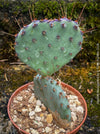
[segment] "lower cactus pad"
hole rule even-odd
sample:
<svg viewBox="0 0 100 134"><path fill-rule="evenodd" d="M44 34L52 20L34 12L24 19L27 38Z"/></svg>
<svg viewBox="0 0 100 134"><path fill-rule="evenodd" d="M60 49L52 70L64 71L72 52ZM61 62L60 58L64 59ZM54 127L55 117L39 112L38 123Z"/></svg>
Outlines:
<svg viewBox="0 0 100 134"><path fill-rule="evenodd" d="M35 94L44 104L53 114L54 115L55 115L56 120L58 116L59 118L58 120L60 120L61 117L61 119L67 121L67 123L69 122L70 124L71 118L71 113L68 100L66 94L62 89L58 82L54 80L50 77L48 77L42 78L41 75L38 74L34 79L34 90ZM58 112L58 115L57 114Z"/></svg>

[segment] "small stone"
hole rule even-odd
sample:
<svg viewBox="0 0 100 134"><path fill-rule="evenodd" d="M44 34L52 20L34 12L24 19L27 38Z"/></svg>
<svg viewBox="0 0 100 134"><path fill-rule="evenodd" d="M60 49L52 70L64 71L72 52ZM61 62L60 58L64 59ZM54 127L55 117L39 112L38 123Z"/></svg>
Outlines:
<svg viewBox="0 0 100 134"><path fill-rule="evenodd" d="M34 90L33 85L29 85L28 88L29 89L31 89L28 91L32 90L33 91Z"/></svg>
<svg viewBox="0 0 100 134"><path fill-rule="evenodd" d="M32 110L29 114L29 116L31 116L35 115L35 112L33 111Z"/></svg>
<svg viewBox="0 0 100 134"><path fill-rule="evenodd" d="M83 113L84 111L83 107L82 106L78 106L77 109L78 114L79 113Z"/></svg>
<svg viewBox="0 0 100 134"><path fill-rule="evenodd" d="M73 100L77 99L78 101L78 97L74 95L68 95L68 100Z"/></svg>
<svg viewBox="0 0 100 134"><path fill-rule="evenodd" d="M45 119L45 117L43 115L41 118L41 121L44 121Z"/></svg>
<svg viewBox="0 0 100 134"><path fill-rule="evenodd" d="M23 108L21 111L22 115L27 116L28 116L28 109Z"/></svg>
<svg viewBox="0 0 100 134"><path fill-rule="evenodd" d="M37 124L34 124L34 129L36 129L40 126L38 126L38 121ZM36 121L35 120L35 122L36 122Z"/></svg>
<svg viewBox="0 0 100 134"><path fill-rule="evenodd" d="M20 129L22 126L22 124L17 124Z"/></svg>
<svg viewBox="0 0 100 134"><path fill-rule="evenodd" d="M42 113L41 112L40 117L43 117L45 115Z"/></svg>
<svg viewBox="0 0 100 134"><path fill-rule="evenodd" d="M38 106L37 105L34 111L37 112L41 112L42 111L40 107Z"/></svg>
<svg viewBox="0 0 100 134"><path fill-rule="evenodd" d="M23 99L23 97L21 96L17 96L17 98L15 98L19 101L22 101Z"/></svg>
<svg viewBox="0 0 100 134"><path fill-rule="evenodd" d="M33 120L34 118L34 116L30 116L29 118Z"/></svg>
<svg viewBox="0 0 100 134"><path fill-rule="evenodd" d="M81 102L77 100L75 101L76 105L76 106L80 106L81 104Z"/></svg>
<svg viewBox="0 0 100 134"><path fill-rule="evenodd" d="M41 117L36 116L35 119L37 121L41 121Z"/></svg>
<svg viewBox="0 0 100 134"><path fill-rule="evenodd" d="M49 127L46 127L45 129L46 133L48 133L52 131L53 130Z"/></svg>
<svg viewBox="0 0 100 134"><path fill-rule="evenodd" d="M41 134L42 130L42 128L39 128L38 130L39 134Z"/></svg>
<svg viewBox="0 0 100 134"><path fill-rule="evenodd" d="M73 123L72 121L70 126L72 130L74 126L74 122Z"/></svg>
<svg viewBox="0 0 100 134"><path fill-rule="evenodd" d="M38 125L39 127L43 127L43 123L41 122L39 122Z"/></svg>
<svg viewBox="0 0 100 134"><path fill-rule="evenodd" d="M29 107L28 111L31 112L32 110L30 107L30 105L27 106Z"/></svg>
<svg viewBox="0 0 100 134"><path fill-rule="evenodd" d="M77 109L75 105L70 105L70 107L71 111L76 112L77 112Z"/></svg>
<svg viewBox="0 0 100 134"><path fill-rule="evenodd" d="M12 101L15 103L20 103L15 99Z"/></svg>
<svg viewBox="0 0 100 134"><path fill-rule="evenodd" d="M17 116L15 114L13 117L13 121L16 122L17 122Z"/></svg>
<svg viewBox="0 0 100 134"><path fill-rule="evenodd" d="M72 105L76 106L75 100L69 100L69 103Z"/></svg>
<svg viewBox="0 0 100 134"><path fill-rule="evenodd" d="M14 114L17 114L17 112L18 111L14 110Z"/></svg>
<svg viewBox="0 0 100 134"><path fill-rule="evenodd" d="M41 111L46 111L46 108L43 104L41 108L43 110Z"/></svg>
<svg viewBox="0 0 100 134"><path fill-rule="evenodd" d="M32 92L32 96L35 96L34 92L33 94Z"/></svg>
<svg viewBox="0 0 100 134"><path fill-rule="evenodd" d="M22 102L20 105L21 106L23 106Z"/></svg>
<svg viewBox="0 0 100 134"><path fill-rule="evenodd" d="M28 97L25 95L24 98L25 99Z"/></svg>
<svg viewBox="0 0 100 134"><path fill-rule="evenodd" d="M28 129L24 130L29 133L30 133L30 130Z"/></svg>
<svg viewBox="0 0 100 134"><path fill-rule="evenodd" d="M36 104L37 106L41 106L41 101L39 100L37 100Z"/></svg>
<svg viewBox="0 0 100 134"><path fill-rule="evenodd" d="M23 107L22 112L27 112L29 110L24 108Z"/></svg>
<svg viewBox="0 0 100 134"><path fill-rule="evenodd" d="M36 130L32 128L30 128L31 133L34 134L38 134L40 133Z"/></svg>
<svg viewBox="0 0 100 134"><path fill-rule="evenodd" d="M73 121L75 122L77 120L76 113L75 112L71 112L71 116Z"/></svg>
<svg viewBox="0 0 100 134"><path fill-rule="evenodd" d="M65 129L61 128L60 129L59 128L60 132L66 132Z"/></svg>
<svg viewBox="0 0 100 134"><path fill-rule="evenodd" d="M60 130L58 129L56 129L54 134L59 134L60 132Z"/></svg>
<svg viewBox="0 0 100 134"><path fill-rule="evenodd" d="M49 127L53 126L53 123L48 123L47 126Z"/></svg>
<svg viewBox="0 0 100 134"><path fill-rule="evenodd" d="M48 114L46 119L47 123L52 123L53 119L53 118L52 114Z"/></svg>
<svg viewBox="0 0 100 134"><path fill-rule="evenodd" d="M34 101L34 96L33 95L29 98L28 102L30 103L33 103Z"/></svg>
<svg viewBox="0 0 100 134"><path fill-rule="evenodd" d="M81 105L80 101L76 100L69 100L69 103L73 105L77 106Z"/></svg>

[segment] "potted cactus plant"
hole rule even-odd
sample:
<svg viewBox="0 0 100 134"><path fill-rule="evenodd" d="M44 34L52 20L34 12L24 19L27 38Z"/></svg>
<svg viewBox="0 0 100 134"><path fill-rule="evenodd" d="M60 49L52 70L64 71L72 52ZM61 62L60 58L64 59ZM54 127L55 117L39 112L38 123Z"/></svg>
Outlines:
<svg viewBox="0 0 100 134"><path fill-rule="evenodd" d="M50 20L46 19L42 20L35 20L30 24L26 26L24 26L16 36L15 43L15 49L18 56L21 60L35 70L38 74L34 78L34 91L36 98L38 98L48 109L50 113L51 113L57 124L66 130L70 129L72 117L71 110L68 98L68 94L67 96L66 91L62 89L67 88L80 98L80 102L84 108L84 117L79 126L73 130L72 130L68 133L73 134L74 134L78 131L80 127L84 122L86 118L87 112L87 108L86 103L84 99L80 93L72 87L62 82L55 80L51 77L51 75L73 59L81 49L82 47L82 42L83 40L82 33L76 21L73 21L65 17L63 18ZM13 94L9 101L8 106L8 113L11 120L12 121L16 128L18 128L18 127L11 117L10 110L11 102L14 98L15 94ZM27 84L17 90L16 94L18 94L19 90L23 90L23 88L27 89L25 88L30 84ZM29 133L22 130L20 129L20 133Z"/></svg>

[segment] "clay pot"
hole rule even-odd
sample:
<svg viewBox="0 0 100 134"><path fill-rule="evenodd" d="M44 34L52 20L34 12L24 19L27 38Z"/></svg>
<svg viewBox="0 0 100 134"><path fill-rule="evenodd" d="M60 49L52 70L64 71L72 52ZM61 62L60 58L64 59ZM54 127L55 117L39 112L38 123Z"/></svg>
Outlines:
<svg viewBox="0 0 100 134"><path fill-rule="evenodd" d="M82 126L86 119L87 115L87 105L85 100L82 95L81 95L79 91L78 91L74 88L73 87L62 82L61 83L63 87L68 87L66 88L73 92L76 96L78 96L79 101L81 102L85 110L85 114L83 120L80 125L73 130L69 133L65 133L68 134L76 134L79 130L81 126ZM18 127L13 121L11 117L9 109L12 101L15 96L21 91L27 88L28 86L28 85L32 84L32 82L27 84L26 84L18 88L12 95L9 100L7 108L8 114L9 117L12 123L19 133L20 134L28 134L28 133Z"/></svg>

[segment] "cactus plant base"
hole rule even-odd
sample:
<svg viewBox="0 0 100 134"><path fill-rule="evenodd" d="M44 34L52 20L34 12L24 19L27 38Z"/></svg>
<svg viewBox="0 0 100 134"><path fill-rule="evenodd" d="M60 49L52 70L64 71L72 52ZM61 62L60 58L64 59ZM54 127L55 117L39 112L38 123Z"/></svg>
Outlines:
<svg viewBox="0 0 100 134"><path fill-rule="evenodd" d="M76 124L75 122L75 125L72 130L71 128L68 129L61 129L60 125L59 127L59 122L56 122L57 124L55 125L55 120L52 119L52 117L51 117L51 121L49 120L47 120L47 115L48 117L52 114L45 110L43 112L42 105L43 107L42 103L40 107L42 110L35 108L38 107L37 104L35 104L34 105L35 100L32 100L32 95L35 96L31 93L35 91L31 90L32 88L33 82L32 82L18 88L12 95L8 103L8 114L10 119L12 123L18 131L21 134L31 134L33 130L36 134L36 131L38 134L41 133L42 130L44 130L44 133L48 134L52 133L56 133L56 131L58 131L64 134L76 134L84 122L86 118L87 114L87 106L85 101L83 97L77 90L70 86L64 83L61 83L62 87L66 90L66 88L70 91L74 93L78 98L84 108L84 112L82 116L83 118L81 122L75 121L78 123ZM46 113L45 121L46 119L46 123L43 119L43 122L38 120L40 116L42 118ZM44 123L45 125L40 127L41 123L40 122ZM33 110L33 112L32 113L31 109L35 109L35 115ZM52 113L53 116L57 114L53 113ZM20 120L23 123L21 124L20 125ZM31 108L29 109L29 107L27 106L31 106ZM39 102L38 100L38 106L39 104L40 106ZM30 110L29 111L25 110L28 109ZM32 118L34 115L34 119L32 119ZM36 124L32 123L34 122L38 124ZM23 97L27 96L26 97L26 98ZM79 112L78 115L80 115ZM37 103L37 99L36 102ZM16 104L16 108L15 106ZM36 111L37 109L37 113ZM29 116L30 114L30 118ZM31 116L32 114L33 116ZM80 116L79 118L81 118ZM31 101L33 102L30 102ZM29 131L31 132L28 132ZM50 131L52 132L49 132Z"/></svg>

